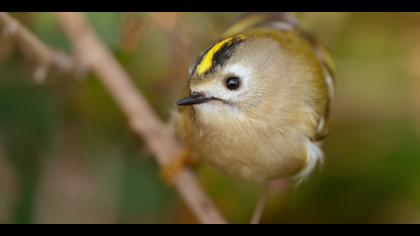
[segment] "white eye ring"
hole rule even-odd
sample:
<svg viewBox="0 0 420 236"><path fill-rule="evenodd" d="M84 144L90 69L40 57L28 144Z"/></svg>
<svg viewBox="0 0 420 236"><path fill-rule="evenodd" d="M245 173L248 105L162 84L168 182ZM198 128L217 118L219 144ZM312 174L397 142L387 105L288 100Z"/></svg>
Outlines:
<svg viewBox="0 0 420 236"><path fill-rule="evenodd" d="M226 65L225 72L228 75L233 75L242 79L243 80L247 78L251 73L250 67L249 69L248 67L238 64L235 64L227 66Z"/></svg>

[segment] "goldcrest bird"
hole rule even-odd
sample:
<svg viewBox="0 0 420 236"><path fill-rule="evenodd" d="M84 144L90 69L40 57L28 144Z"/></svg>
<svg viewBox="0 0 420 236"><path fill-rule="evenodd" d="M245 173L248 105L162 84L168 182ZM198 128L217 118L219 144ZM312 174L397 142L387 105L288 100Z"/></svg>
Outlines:
<svg viewBox="0 0 420 236"><path fill-rule="evenodd" d="M242 179L262 182L274 179L294 176L302 180L310 174L318 162L323 161L323 153L320 146L328 131L328 115L333 94L333 64L328 54L317 42L300 28L294 16L287 13L252 13L246 15L228 29L221 38L213 43L201 53L190 69L186 96L177 102L179 109L176 119L179 132L185 142L188 152L188 158L194 160L204 160L229 175Z"/></svg>

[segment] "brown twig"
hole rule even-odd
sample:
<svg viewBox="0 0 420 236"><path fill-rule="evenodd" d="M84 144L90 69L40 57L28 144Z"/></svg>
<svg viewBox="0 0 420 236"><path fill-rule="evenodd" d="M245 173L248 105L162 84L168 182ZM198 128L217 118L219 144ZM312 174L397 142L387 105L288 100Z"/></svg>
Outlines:
<svg viewBox="0 0 420 236"><path fill-rule="evenodd" d="M46 76L48 68L54 68L62 72L71 72L75 70L86 69L82 65L96 73L98 78L109 91L128 118L133 130L146 141L148 147L155 155L158 163L162 166L170 164L173 157L182 150L182 146L176 142L173 128L161 121L143 97L135 88L128 75L115 60L95 34L82 14L76 13L57 13L58 18L63 28L68 35L75 49L77 59L83 59L83 63L70 57L63 53L53 50L47 46L17 21L6 13L0 12L0 24L5 27L3 32L9 37L15 40L21 48L23 53L27 54L39 63L41 69L37 73L41 74L39 80ZM174 183L180 195L202 223L226 223L223 218L199 184L192 170L187 168L180 173Z"/></svg>
<svg viewBox="0 0 420 236"><path fill-rule="evenodd" d="M16 20L8 14L4 12L0 12L0 23L3 27L3 35L6 37L12 38L17 44L23 53L34 59L38 64L34 74L35 79L38 81L44 80L48 73L48 69L56 69L61 72L68 73L78 72L81 68L74 59L63 53L52 49L48 47Z"/></svg>
<svg viewBox="0 0 420 236"><path fill-rule="evenodd" d="M84 58L86 64L97 76L107 89L128 118L132 128L138 135L144 139L148 147L155 155L158 163L162 166L170 164L172 159L180 153L183 147L176 141L173 128L162 122L154 112L144 98L137 90L128 75L113 57L96 35L83 15L79 13L57 13L58 19L63 29L67 34L79 58ZM200 186L191 169L187 168L180 172L174 184L180 195L202 223L225 223L224 219Z"/></svg>
<svg viewBox="0 0 420 236"><path fill-rule="evenodd" d="M268 183L265 183L264 187L259 197L251 219L250 224L259 224L261 220L264 209L266 205L267 199L269 194L269 190L270 188Z"/></svg>
<svg viewBox="0 0 420 236"><path fill-rule="evenodd" d="M273 194L278 195L283 195L290 190L291 183L291 179L287 178L279 178L281 179L270 180L265 182L261 193L259 197L251 219L250 224L260 224L264 209L266 207L269 196Z"/></svg>

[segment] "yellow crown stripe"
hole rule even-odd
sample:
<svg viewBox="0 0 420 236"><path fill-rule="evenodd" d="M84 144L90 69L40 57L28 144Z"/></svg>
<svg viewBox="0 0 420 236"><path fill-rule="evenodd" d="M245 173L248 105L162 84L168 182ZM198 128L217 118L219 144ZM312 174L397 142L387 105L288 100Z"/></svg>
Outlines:
<svg viewBox="0 0 420 236"><path fill-rule="evenodd" d="M212 63L214 55L225 45L234 39L232 38L234 37L229 37L219 42L212 47L206 54L202 59L198 66L196 70L198 74L202 74L204 73L212 67Z"/></svg>

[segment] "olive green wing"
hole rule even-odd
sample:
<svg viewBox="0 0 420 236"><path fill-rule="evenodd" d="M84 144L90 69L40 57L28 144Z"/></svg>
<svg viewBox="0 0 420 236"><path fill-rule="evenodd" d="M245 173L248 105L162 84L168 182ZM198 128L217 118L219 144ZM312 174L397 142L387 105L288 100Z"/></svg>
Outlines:
<svg viewBox="0 0 420 236"><path fill-rule="evenodd" d="M288 29L296 27L298 23L297 19L293 13L281 12L276 13L245 13L241 15L236 19L233 22L222 35L223 37L227 37L243 32L252 28L265 27L276 28L280 30Z"/></svg>
<svg viewBox="0 0 420 236"><path fill-rule="evenodd" d="M302 31L302 34L310 43L321 65L324 79L327 87L327 102L324 114L320 118L318 122L317 130L315 136L312 138L316 141L321 141L327 136L329 128L330 121L329 117L332 103L332 100L334 96L335 78L335 66L332 58L327 49L322 45L314 38L310 35Z"/></svg>
<svg viewBox="0 0 420 236"><path fill-rule="evenodd" d="M327 50L313 37L299 27L299 23L296 14L284 12L277 13L247 13L243 14L230 25L223 35L225 37L235 35L253 28L263 28L265 27L272 28L283 31L296 31L309 42L315 53L321 65L324 79L326 84L328 93L327 98L327 103L325 109L325 111L319 119L315 136L312 138L316 141L321 141L327 136L330 122L329 115L332 101L334 94L334 85L335 77L334 79L335 67L332 58Z"/></svg>

